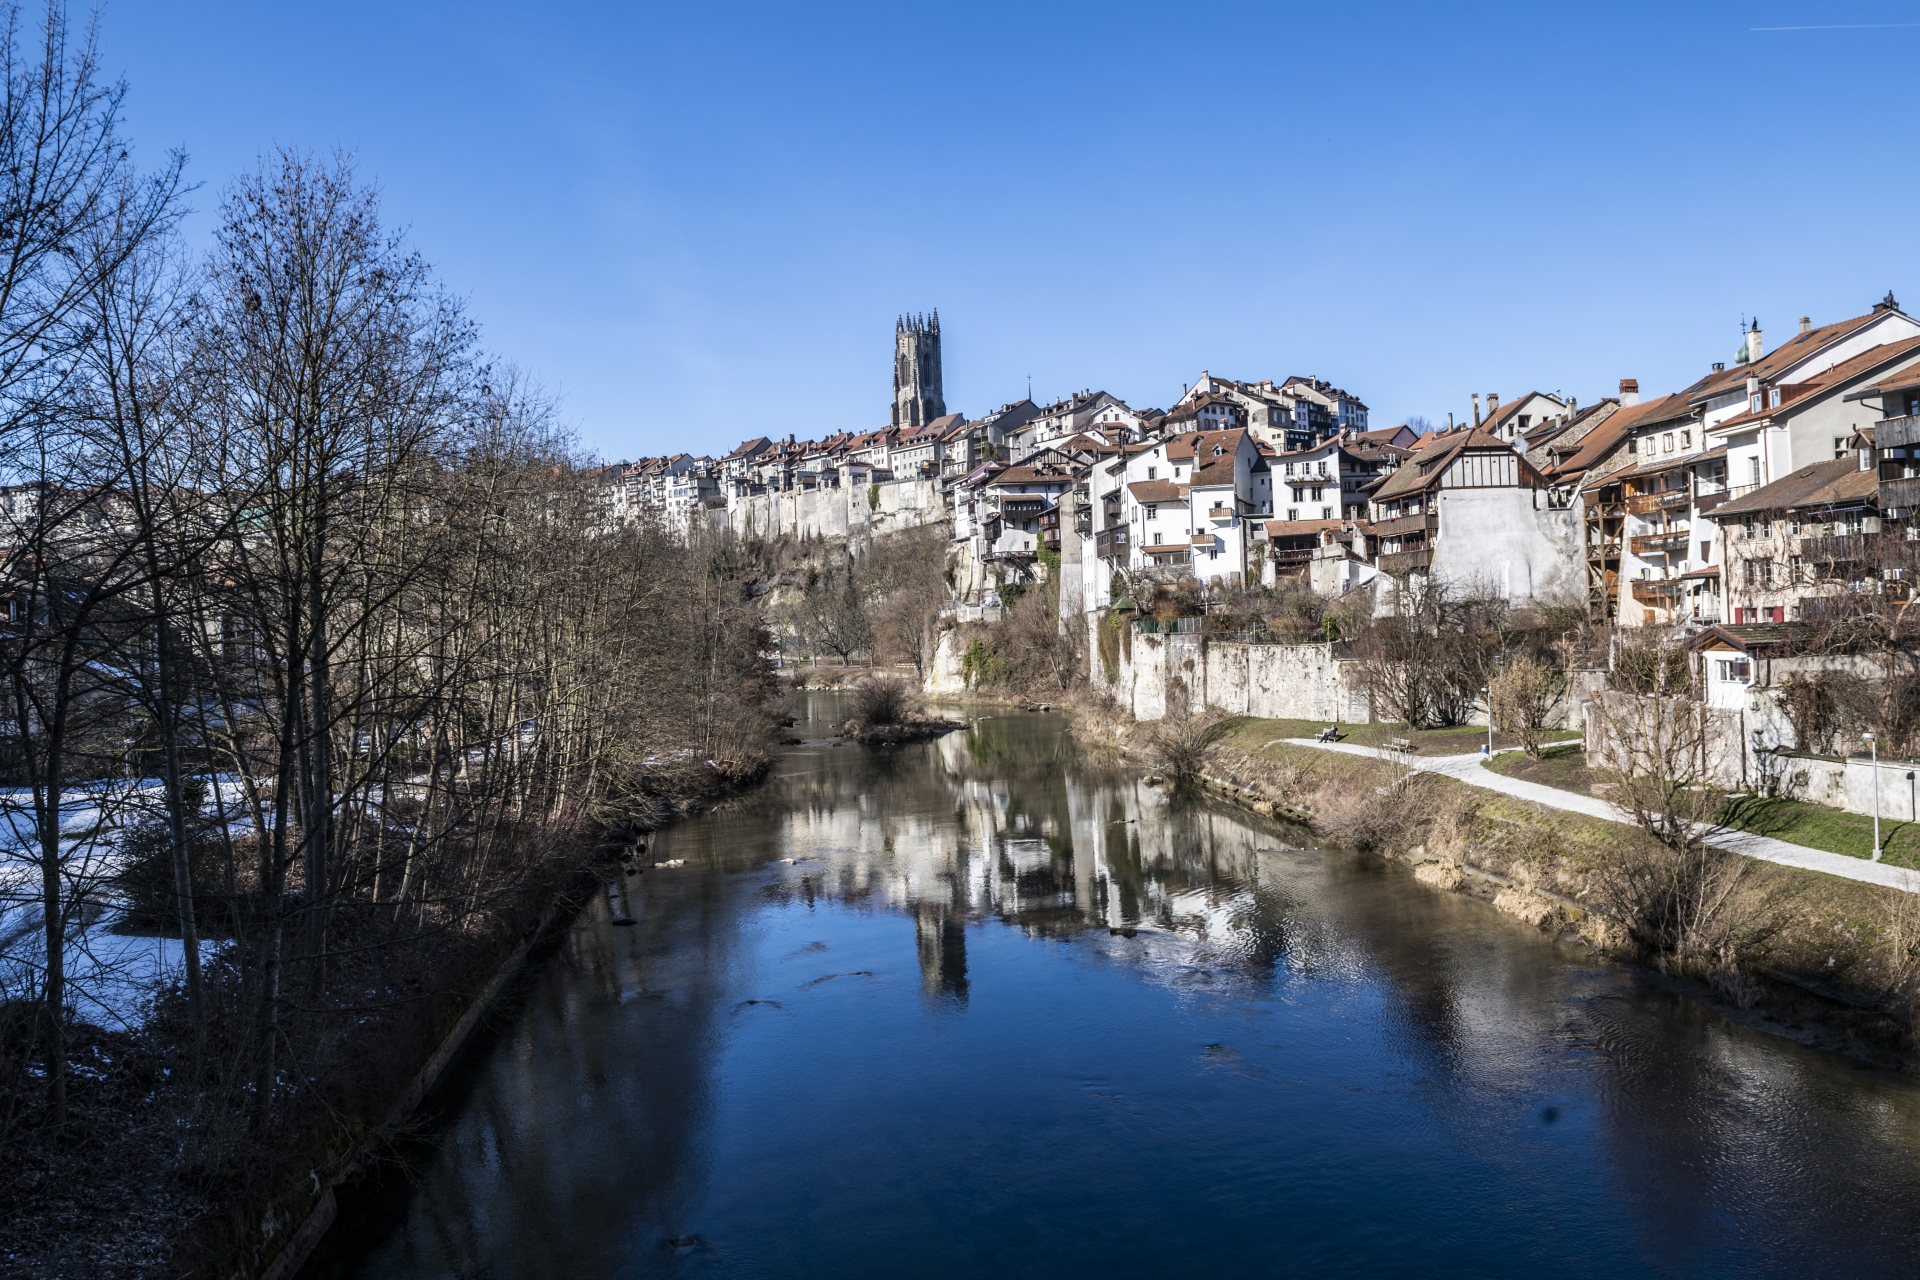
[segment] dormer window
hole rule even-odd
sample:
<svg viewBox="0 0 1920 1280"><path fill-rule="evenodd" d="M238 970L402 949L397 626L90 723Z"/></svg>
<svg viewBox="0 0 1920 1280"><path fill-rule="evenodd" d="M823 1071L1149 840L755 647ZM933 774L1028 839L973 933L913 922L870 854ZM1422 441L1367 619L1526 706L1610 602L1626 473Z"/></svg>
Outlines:
<svg viewBox="0 0 1920 1280"><path fill-rule="evenodd" d="M1750 398L1749 407L1749 412L1755 414L1762 412L1762 398L1758 393Z"/></svg>
<svg viewBox="0 0 1920 1280"><path fill-rule="evenodd" d="M1782 391L1778 388L1771 388L1768 393L1769 407L1773 408L1777 408L1781 405Z"/></svg>

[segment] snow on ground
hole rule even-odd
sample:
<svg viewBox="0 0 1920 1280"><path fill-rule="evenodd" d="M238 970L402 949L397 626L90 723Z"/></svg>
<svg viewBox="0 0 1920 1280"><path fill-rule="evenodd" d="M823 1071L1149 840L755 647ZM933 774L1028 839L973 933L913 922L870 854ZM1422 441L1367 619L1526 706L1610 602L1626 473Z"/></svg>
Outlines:
<svg viewBox="0 0 1920 1280"><path fill-rule="evenodd" d="M122 870L121 835L128 826L161 810L163 785L160 779L141 778L73 787L61 812L63 891L84 905L70 926L64 964L80 1019L105 1026L134 1026L148 1017L156 990L178 978L185 962L182 940L113 933L111 926L123 916L114 879ZM0 998L11 998L38 988L46 957L37 838L30 790L0 790ZM230 812L242 803L238 779L222 776L217 785ZM216 944L202 942L202 957L208 957Z"/></svg>

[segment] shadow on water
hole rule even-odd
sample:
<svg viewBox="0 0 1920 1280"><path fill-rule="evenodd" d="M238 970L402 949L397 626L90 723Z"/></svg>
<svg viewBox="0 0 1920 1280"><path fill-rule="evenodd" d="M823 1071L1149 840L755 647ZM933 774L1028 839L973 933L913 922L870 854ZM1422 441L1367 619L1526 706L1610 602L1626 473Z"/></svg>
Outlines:
<svg viewBox="0 0 1920 1280"><path fill-rule="evenodd" d="M445 1120L412 1150L411 1166L347 1208L312 1276L778 1276L1267 1274L1277 1270L1355 1274L1903 1274L1920 1225L1920 1098L1911 1084L1749 1031L1466 900L1442 895L1239 810L1166 796L1123 767L1084 759L1051 716L981 716L967 731L903 748L794 747L764 790L661 834L655 856L686 865L647 872L630 895L636 926L612 929L602 907L585 914L442 1104ZM829 725L837 708L818 694L810 713Z"/></svg>

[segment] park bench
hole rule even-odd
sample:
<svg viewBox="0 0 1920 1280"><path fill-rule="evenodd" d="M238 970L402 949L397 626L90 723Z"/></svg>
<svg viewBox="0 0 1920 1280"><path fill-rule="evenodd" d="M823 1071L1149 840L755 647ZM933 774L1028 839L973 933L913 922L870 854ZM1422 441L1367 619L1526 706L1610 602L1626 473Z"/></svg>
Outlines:
<svg viewBox="0 0 1920 1280"><path fill-rule="evenodd" d="M1388 740L1385 745L1391 751L1410 754L1416 751L1415 744L1408 738L1393 738Z"/></svg>

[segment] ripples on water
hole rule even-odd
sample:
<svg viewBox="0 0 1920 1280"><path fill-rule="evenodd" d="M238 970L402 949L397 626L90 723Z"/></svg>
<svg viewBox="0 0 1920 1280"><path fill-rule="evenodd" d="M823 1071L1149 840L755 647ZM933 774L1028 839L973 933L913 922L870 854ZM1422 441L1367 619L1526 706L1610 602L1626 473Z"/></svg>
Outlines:
<svg viewBox="0 0 1920 1280"><path fill-rule="evenodd" d="M1464 899L1441 895L1234 809L1174 804L1131 772L1080 761L1052 718L992 717L929 745L882 751L818 744L792 749L764 791L662 834L651 855L686 865L644 874L630 896L635 927L613 928L603 902L587 913L455 1097L437 1145L347 1216L314 1273L357 1277L1013 1276L1913 1274L1920 1227L1920 1097L1913 1084L1747 1030ZM837 723L834 704L816 694L806 732Z"/></svg>

